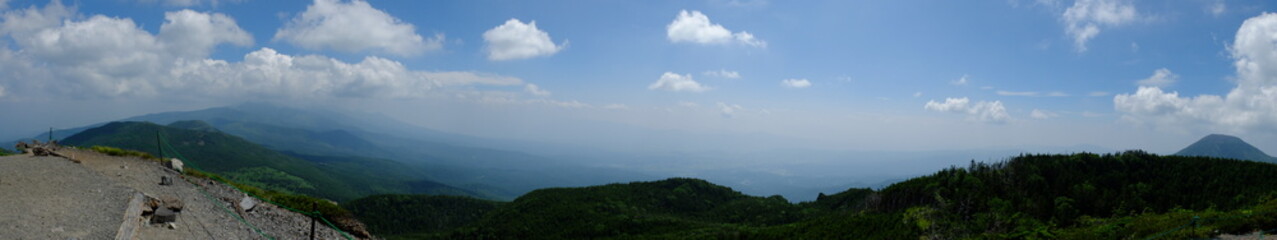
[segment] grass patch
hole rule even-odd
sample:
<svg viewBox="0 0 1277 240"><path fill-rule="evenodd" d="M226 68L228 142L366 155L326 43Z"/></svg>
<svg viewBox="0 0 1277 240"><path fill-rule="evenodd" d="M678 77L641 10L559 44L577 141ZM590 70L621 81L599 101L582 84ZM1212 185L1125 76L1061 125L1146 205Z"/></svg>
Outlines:
<svg viewBox="0 0 1277 240"><path fill-rule="evenodd" d="M158 158L148 153L139 151L129 150L111 147L95 145L89 148L89 150L105 154L112 156L129 157L136 157L148 160L163 162L166 162L167 160Z"/></svg>

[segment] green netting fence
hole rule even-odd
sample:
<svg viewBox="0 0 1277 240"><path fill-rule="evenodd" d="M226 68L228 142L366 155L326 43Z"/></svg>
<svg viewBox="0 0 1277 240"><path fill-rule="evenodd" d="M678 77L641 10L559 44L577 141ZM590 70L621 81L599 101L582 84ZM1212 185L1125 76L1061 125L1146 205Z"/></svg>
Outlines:
<svg viewBox="0 0 1277 240"><path fill-rule="evenodd" d="M262 197L240 188L234 184L227 182L223 178L209 177L238 191L254 198L262 202L270 203L276 206L319 220L332 229L338 232L345 238L349 240L355 239L348 233L336 226L330 221L324 217L321 211L305 211L293 208L287 205L279 203L267 198ZM156 133L160 145L160 154L164 156L174 156L180 159L184 159L184 169L193 169L201 172L212 173L203 170L196 165L193 160L185 157L169 143L166 135L161 131ZM250 227L257 233L265 238L274 240L275 238L267 234L259 228L246 221L246 219L235 213L225 206L218 205L224 210L237 218L242 223ZM201 188L198 189L210 200L215 200L212 196ZM188 178L183 177L186 181L190 182Z"/></svg>

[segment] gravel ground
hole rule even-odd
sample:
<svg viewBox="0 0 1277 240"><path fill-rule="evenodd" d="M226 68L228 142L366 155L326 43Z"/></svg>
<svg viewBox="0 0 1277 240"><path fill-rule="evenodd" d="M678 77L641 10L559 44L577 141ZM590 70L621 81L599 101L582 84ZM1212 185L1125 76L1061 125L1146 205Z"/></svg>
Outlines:
<svg viewBox="0 0 1277 240"><path fill-rule="evenodd" d="M119 185L92 171L62 158L18 155L0 157L0 239L109 239L114 238L121 221L127 203L135 191L127 187Z"/></svg>
<svg viewBox="0 0 1277 240"><path fill-rule="evenodd" d="M146 225L141 229L138 239L265 239L253 227L275 239L309 239L310 218L269 204L260 204L250 212L244 212L236 206L245 195L229 186L207 179L188 177L189 182L182 179L178 173L167 168L162 163L130 157L114 157L87 150L69 148L58 152L81 161L83 165L104 175L112 180L141 191L148 196L156 197L167 196L177 197L185 204L185 208L178 216L176 229L169 229L161 225ZM316 227L316 239L344 239L339 233L321 224ZM173 185L159 185L162 176L173 178ZM251 227L240 220L237 215L252 225Z"/></svg>
<svg viewBox="0 0 1277 240"><path fill-rule="evenodd" d="M123 215L130 197L138 191L153 198L172 197L180 199L184 206L172 228L162 225L142 224L134 239L266 239L253 226L274 239L309 239L310 218L269 204L260 204L250 212L241 211L236 205L245 195L228 186L207 179L189 178L190 183L160 163L131 157L114 157L86 150L67 148L58 152L82 163L77 163L58 157L37 157L26 155L0 157L0 239L112 239L125 219ZM345 239L339 233L320 222L316 227L317 239ZM174 179L172 185L159 185L162 176Z"/></svg>

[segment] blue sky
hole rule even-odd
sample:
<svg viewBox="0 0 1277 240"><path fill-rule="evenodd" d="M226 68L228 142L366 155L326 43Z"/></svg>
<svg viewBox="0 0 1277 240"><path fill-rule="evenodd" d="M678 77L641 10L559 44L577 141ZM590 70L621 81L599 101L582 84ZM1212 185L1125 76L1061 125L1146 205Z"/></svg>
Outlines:
<svg viewBox="0 0 1277 240"><path fill-rule="evenodd" d="M622 149L737 149L743 146L863 150L912 150L1094 145L1115 149L1141 148L1167 154L1213 132L1239 135L1268 152L1277 151L1277 104L1276 85L1277 62L1269 62L1277 24L1270 2L1210 0L1178 1L1067 0L955 1L536 1L211 1L119 0L63 2L0 0L4 16L0 34L0 107L56 109L0 116L13 127L0 136L17 137L44 127L71 127L157 111L186 110L256 101L377 113L432 128L480 136L550 141ZM1255 41L1237 40L1244 33Z"/></svg>

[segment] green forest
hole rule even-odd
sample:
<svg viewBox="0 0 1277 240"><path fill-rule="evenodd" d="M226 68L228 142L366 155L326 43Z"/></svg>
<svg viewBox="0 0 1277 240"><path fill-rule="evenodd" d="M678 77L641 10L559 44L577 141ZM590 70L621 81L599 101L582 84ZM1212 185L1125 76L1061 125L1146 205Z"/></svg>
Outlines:
<svg viewBox="0 0 1277 240"><path fill-rule="evenodd" d="M509 202L495 202L464 197L444 197L420 195L386 195L364 198L342 204L379 235L391 239L829 239L1150 239L1209 238L1219 234L1245 234L1277 227L1277 164L1205 157L1159 156L1138 150L1111 154L1021 155L997 163L978 163L941 170L933 174L903 181L878 190L853 188L843 192L820 196L815 202L790 203L780 196L764 197L750 196L702 180L682 178L575 188L554 188L537 190Z"/></svg>

